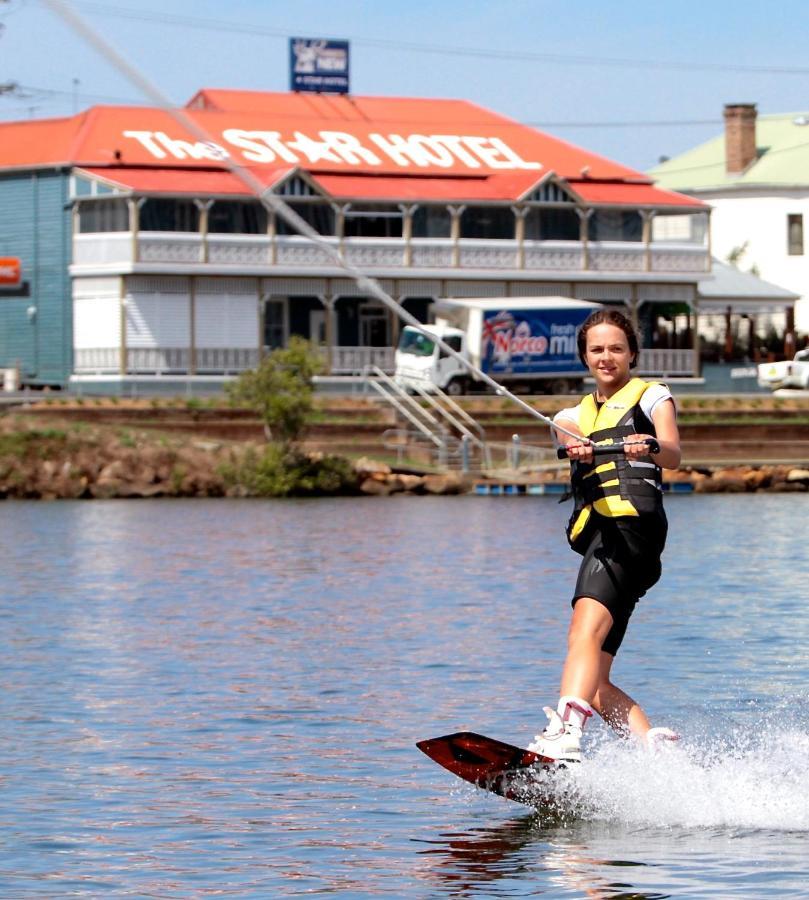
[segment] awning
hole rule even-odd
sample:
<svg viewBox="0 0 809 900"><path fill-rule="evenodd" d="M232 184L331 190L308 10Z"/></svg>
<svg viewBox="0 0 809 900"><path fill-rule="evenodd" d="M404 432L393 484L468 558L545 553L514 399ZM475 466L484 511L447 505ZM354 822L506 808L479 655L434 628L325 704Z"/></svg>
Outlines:
<svg viewBox="0 0 809 900"><path fill-rule="evenodd" d="M518 175L444 178L440 177L316 174L312 177L331 196L338 199L453 202L476 201L504 202L513 200L538 181L535 173L522 173Z"/></svg>
<svg viewBox="0 0 809 900"><path fill-rule="evenodd" d="M714 258L712 266L713 279L700 282L698 286L698 300L700 313L724 313L729 305L734 313L762 314L782 311L785 307L792 306L801 296L780 286L768 282L751 273L742 271Z"/></svg>
<svg viewBox="0 0 809 900"><path fill-rule="evenodd" d="M108 168L84 168L79 171L124 190L142 194L187 195L198 196L223 196L246 197L254 196L254 191L237 176L228 171L217 170L112 167ZM290 168L286 167L275 171L264 169L255 174L262 184L269 185L279 180Z"/></svg>
<svg viewBox="0 0 809 900"><path fill-rule="evenodd" d="M710 206L694 198L656 187L651 184L623 182L601 182L584 180L568 182L571 188L586 203L618 205L633 207L644 206L658 209L668 207L684 211L707 211Z"/></svg>

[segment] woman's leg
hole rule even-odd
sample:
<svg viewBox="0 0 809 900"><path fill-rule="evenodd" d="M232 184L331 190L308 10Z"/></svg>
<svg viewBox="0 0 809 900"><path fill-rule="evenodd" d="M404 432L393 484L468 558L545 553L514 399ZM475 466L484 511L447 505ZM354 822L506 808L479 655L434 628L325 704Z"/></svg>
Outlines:
<svg viewBox="0 0 809 900"><path fill-rule="evenodd" d="M613 619L608 609L600 602L590 597L580 597L574 607L568 635L568 650L561 678L560 695L578 697L592 704L600 685L602 678L602 646L613 624Z"/></svg>
<svg viewBox="0 0 809 900"><path fill-rule="evenodd" d="M611 667L615 657L610 654L602 651L600 657L598 688L591 702L593 707L610 727L624 737L631 735L644 739L650 728L650 723L642 708L627 694L611 682L610 677Z"/></svg>

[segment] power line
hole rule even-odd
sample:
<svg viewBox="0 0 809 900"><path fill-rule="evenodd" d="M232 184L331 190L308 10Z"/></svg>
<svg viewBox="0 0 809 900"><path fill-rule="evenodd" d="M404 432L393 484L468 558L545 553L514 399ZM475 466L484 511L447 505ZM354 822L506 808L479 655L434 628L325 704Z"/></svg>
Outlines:
<svg viewBox="0 0 809 900"><path fill-rule="evenodd" d="M104 103L127 104L125 105L141 106L145 105L142 99L137 99L85 92L77 92L70 90L40 87L23 84L16 84L15 87L18 92L17 96L56 97L79 97L89 101Z"/></svg>
<svg viewBox="0 0 809 900"><path fill-rule="evenodd" d="M667 168L661 175L664 177L674 174L723 167L723 162L720 160L714 162L688 166L682 166L678 168ZM768 149L757 161L768 158L773 156L805 149L809 147L809 141L803 141L790 146L773 149ZM674 190L686 190L689 188L671 188Z"/></svg>
<svg viewBox="0 0 809 900"><path fill-rule="evenodd" d="M809 67L711 63L705 62L685 62L543 53L416 43L366 37L352 37L351 41L356 45L421 53L528 62L551 62L564 65L602 66L683 71L739 72L764 74L809 75ZM120 7L115 9L89 0L75 0L74 5L95 14L174 26L265 37L289 38L290 31L258 25L163 13L151 13L136 9Z"/></svg>
<svg viewBox="0 0 809 900"><path fill-rule="evenodd" d="M521 121L522 125L539 128L627 128L702 126L710 125L717 126L721 124L718 119L706 119L704 120L651 120L586 122L586 121L571 122L567 121L550 122L544 121ZM89 101L140 106L144 106L143 101L127 97L121 97L82 91L77 93L67 90L41 87L24 84L9 83L0 85L0 95L7 93L12 96L21 97L79 97Z"/></svg>
<svg viewBox="0 0 809 900"><path fill-rule="evenodd" d="M526 121L521 123L530 127L544 128L637 128L660 127L709 126L721 126L721 121L715 118L702 120L686 120L614 121L588 122L580 121L576 122L562 121L555 122L539 121Z"/></svg>

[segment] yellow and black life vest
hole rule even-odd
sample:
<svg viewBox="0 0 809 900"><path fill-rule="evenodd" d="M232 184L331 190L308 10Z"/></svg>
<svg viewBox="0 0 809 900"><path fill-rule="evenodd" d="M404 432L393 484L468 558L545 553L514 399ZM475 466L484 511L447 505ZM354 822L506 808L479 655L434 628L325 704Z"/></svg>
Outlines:
<svg viewBox="0 0 809 900"><path fill-rule="evenodd" d="M599 455L592 464L572 460L570 473L575 507L567 531L571 546L583 553L586 548L580 545L589 542L588 529L593 513L609 518L632 517L659 511L662 506L662 473L660 467L648 460L629 462L622 449L613 454ZM641 409L640 400L650 383L634 377L627 384L601 405L597 403L594 394L586 396L580 405L579 430L597 444L617 443L634 433L655 435L654 425Z"/></svg>

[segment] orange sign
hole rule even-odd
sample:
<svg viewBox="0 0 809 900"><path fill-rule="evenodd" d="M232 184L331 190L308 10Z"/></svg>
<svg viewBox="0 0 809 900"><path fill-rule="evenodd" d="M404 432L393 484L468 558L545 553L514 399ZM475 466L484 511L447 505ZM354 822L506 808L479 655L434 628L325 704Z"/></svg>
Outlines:
<svg viewBox="0 0 809 900"><path fill-rule="evenodd" d="M0 257L0 286L18 286L21 282L21 260L17 257Z"/></svg>

